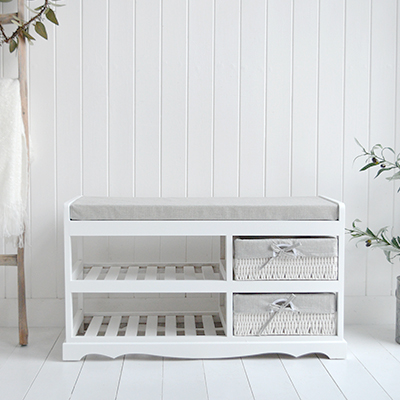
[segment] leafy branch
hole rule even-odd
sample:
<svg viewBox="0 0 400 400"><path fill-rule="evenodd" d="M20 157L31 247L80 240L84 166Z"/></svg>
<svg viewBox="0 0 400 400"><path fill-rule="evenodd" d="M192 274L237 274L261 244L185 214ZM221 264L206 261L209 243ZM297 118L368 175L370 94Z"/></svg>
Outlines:
<svg viewBox="0 0 400 400"><path fill-rule="evenodd" d="M389 238L387 236L387 227L382 228L376 233L375 233L367 227L365 230L360 229L356 224L358 222L362 222L357 219L352 223L352 229L346 229L348 233L352 236L352 239L359 239L357 243L361 242L365 243L366 247L370 247L381 248L385 255L388 261L392 263L392 260L397 257L400 257L400 236Z"/></svg>
<svg viewBox="0 0 400 400"><path fill-rule="evenodd" d="M49 1L51 0L44 0L43 4L33 10L29 9L34 15L27 21L24 21L17 17L12 17L11 22L18 27L8 36L2 24L0 24L0 45L6 42L9 46L9 49L11 53L16 50L19 44L19 38L22 36L27 39L30 44L36 39L28 32L31 24L34 28L36 33L43 38L47 40L48 36L46 28L43 22L45 18L52 23L56 25L59 25L56 15L52 7L63 6L55 2L59 0ZM0 0L1 3L9 2L13 0Z"/></svg>
<svg viewBox="0 0 400 400"><path fill-rule="evenodd" d="M379 176L382 172L393 171L393 175L387 178L389 181L396 180L400 179L400 153L396 155L394 150L389 147L384 147L380 144L375 144L369 152L356 140L357 144L362 148L363 153L356 157L355 160L361 157L365 157L365 165L359 170L362 172L374 167L378 169L375 178ZM386 156L388 153L392 155L395 161L390 161Z"/></svg>
<svg viewBox="0 0 400 400"><path fill-rule="evenodd" d="M372 168L379 168L374 178L376 178L385 172L391 171L392 175L386 178L387 180L391 181L400 179L400 153L396 155L395 151L389 147L384 147L379 144L374 145L369 152L356 140L357 144L361 147L363 153L356 157L355 160L363 156L365 164L359 171L362 172ZM388 261L392 263L395 258L400 256L400 237L398 236L388 237L387 231L387 227L382 228L377 232L375 233L367 227L364 231L355 224L362 221L356 219L352 224L352 229L345 229L351 235L353 239L358 239L357 243L362 242L368 247L380 248L384 253ZM390 155L393 160L387 159L388 155Z"/></svg>

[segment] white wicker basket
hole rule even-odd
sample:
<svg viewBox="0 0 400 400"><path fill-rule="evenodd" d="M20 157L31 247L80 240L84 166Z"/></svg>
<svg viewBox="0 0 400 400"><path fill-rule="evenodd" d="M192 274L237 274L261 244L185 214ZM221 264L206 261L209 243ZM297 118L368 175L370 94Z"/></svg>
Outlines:
<svg viewBox="0 0 400 400"><path fill-rule="evenodd" d="M291 335L304 336L308 335L329 336L336 335L337 330L336 299L336 295L332 293L320 293L316 294L297 294L295 299L290 303L291 307L280 309L277 307L273 307L274 302L285 300L291 295L287 294L238 294L234 295L234 335L239 336L278 335Z"/></svg>
<svg viewBox="0 0 400 400"><path fill-rule="evenodd" d="M294 238L290 239L272 238L266 239L235 239L234 246L235 257L234 268L235 280L338 280L337 238Z"/></svg>

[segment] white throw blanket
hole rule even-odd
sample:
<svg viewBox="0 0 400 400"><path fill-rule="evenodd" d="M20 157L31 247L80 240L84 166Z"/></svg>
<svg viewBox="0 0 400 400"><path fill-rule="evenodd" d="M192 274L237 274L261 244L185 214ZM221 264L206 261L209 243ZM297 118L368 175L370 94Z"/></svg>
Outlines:
<svg viewBox="0 0 400 400"><path fill-rule="evenodd" d="M12 79L0 79L0 236L14 240L16 237L21 245L26 215L27 200L28 188L28 160L24 127L22 117L20 91L19 81Z"/></svg>

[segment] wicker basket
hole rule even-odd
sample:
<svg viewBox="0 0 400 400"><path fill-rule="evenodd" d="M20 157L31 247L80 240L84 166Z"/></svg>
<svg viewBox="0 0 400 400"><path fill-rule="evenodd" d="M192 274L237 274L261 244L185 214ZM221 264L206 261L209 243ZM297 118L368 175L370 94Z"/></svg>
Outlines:
<svg viewBox="0 0 400 400"><path fill-rule="evenodd" d="M318 293L314 294L297 294L287 307L282 308L280 305L290 298L291 294L234 294L234 335L239 336L278 335L288 335L305 336L309 335L328 336L336 335L337 328L336 301L336 295L333 293Z"/></svg>
<svg viewBox="0 0 400 400"><path fill-rule="evenodd" d="M279 238L257 239L235 239L234 244L234 274L236 280L338 280L337 238L327 237L329 238L297 238L285 239Z"/></svg>

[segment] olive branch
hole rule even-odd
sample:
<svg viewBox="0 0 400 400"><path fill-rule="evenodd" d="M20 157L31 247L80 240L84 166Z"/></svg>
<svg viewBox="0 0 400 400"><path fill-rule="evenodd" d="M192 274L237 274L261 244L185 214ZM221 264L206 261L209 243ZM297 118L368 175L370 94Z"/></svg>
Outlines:
<svg viewBox="0 0 400 400"><path fill-rule="evenodd" d="M59 25L56 15L52 7L64 6L55 2L59 0L45 0L43 4L33 10L27 7L34 15L27 21L22 20L16 16L12 17L11 21L17 28L8 36L3 26L0 22L0 46L5 43L9 45L9 49L11 53L17 49L19 44L19 38L22 36L27 39L30 44L36 39L29 33L29 26L32 25L38 35L47 40L48 38L46 27L43 22L45 18L52 23L56 25ZM0 0L0 3L5 3L13 0Z"/></svg>
<svg viewBox="0 0 400 400"><path fill-rule="evenodd" d="M392 175L386 178L387 180L391 181L400 179L400 153L396 155L395 151L389 147L384 147L379 144L374 145L368 152L356 139L357 144L361 147L363 153L356 157L355 160L363 156L365 164L359 171L362 172L372 168L377 168L378 170L374 178L376 178L385 172L391 171ZM351 239L358 239L357 243L362 242L368 247L380 248L384 253L388 261L392 263L394 258L400 257L400 237L396 236L388 237L388 227L381 228L380 230L375 233L370 229L368 227L364 230L358 227L357 223L362 222L357 219L352 223L352 229L345 229L352 237ZM388 159L389 154L393 160ZM400 191L399 187L398 192Z"/></svg>

